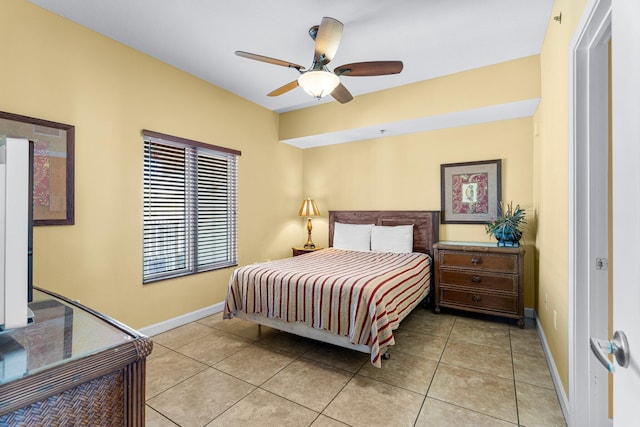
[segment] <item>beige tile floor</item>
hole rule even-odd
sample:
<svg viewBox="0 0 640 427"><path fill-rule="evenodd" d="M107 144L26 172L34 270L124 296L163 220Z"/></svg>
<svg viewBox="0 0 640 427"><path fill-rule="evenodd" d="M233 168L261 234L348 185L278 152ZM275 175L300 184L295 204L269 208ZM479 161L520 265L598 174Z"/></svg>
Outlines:
<svg viewBox="0 0 640 427"><path fill-rule="evenodd" d="M344 426L566 426L533 322L528 322L524 330L499 319L487 320L466 315L436 314L419 307L404 320L396 334L396 344L390 351L391 359L383 361L381 369L373 367L365 354L324 344L237 319L223 321L220 313L153 337L154 349L147 362L146 393L147 397L146 420L148 426L309 426L317 427Z"/></svg>

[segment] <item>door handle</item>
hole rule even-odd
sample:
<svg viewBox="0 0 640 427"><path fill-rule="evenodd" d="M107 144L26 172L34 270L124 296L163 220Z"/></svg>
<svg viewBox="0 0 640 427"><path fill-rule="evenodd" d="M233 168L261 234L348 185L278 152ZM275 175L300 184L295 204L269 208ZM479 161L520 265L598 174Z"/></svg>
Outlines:
<svg viewBox="0 0 640 427"><path fill-rule="evenodd" d="M603 340L590 338L590 346L593 353L600 362L609 372L614 373L615 369L613 364L607 357L608 354L613 354L617 362L621 367L626 368L629 364L629 345L625 334L621 331L616 331L613 336L613 340Z"/></svg>

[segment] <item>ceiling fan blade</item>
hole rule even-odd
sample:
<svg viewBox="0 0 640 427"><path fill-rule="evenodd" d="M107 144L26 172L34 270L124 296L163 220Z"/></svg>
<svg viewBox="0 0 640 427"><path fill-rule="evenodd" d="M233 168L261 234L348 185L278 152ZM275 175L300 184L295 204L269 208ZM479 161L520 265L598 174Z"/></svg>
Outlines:
<svg viewBox="0 0 640 427"><path fill-rule="evenodd" d="M334 73L340 76L342 75L349 76L372 76L396 74L400 73L403 69L403 65L402 61L373 61L369 62L361 62L342 65L334 69Z"/></svg>
<svg viewBox="0 0 640 427"><path fill-rule="evenodd" d="M336 88L332 91L331 96L339 102L343 104L348 102L352 100L353 96L352 95L344 85L340 83Z"/></svg>
<svg viewBox="0 0 640 427"><path fill-rule="evenodd" d="M342 36L343 28L343 24L338 20L328 17L324 17L318 29L315 41L315 54L314 63L324 65L330 62L333 58L338 48Z"/></svg>
<svg viewBox="0 0 640 427"><path fill-rule="evenodd" d="M296 69L299 71L304 69L304 67L300 65L293 63L273 58L256 54L240 51L235 51L235 54L238 56L250 59L268 63L272 64Z"/></svg>
<svg viewBox="0 0 640 427"><path fill-rule="evenodd" d="M294 80L274 90L268 94L266 95L272 97L278 96L285 93L298 87L298 81Z"/></svg>

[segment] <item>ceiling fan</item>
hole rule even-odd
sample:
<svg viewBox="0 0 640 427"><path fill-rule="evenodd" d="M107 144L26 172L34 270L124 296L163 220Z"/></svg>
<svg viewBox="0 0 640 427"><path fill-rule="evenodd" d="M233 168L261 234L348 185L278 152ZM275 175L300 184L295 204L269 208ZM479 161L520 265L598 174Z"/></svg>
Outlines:
<svg viewBox="0 0 640 427"><path fill-rule="evenodd" d="M403 61L381 61L359 62L342 65L331 71L326 66L333 58L338 48L342 36L343 24L334 18L324 17L319 25L314 26L309 29L309 35L315 42L315 50L312 65L306 70L301 65L265 56L236 50L235 55L250 59L295 69L300 73L299 78L284 85L270 92L267 96L279 96L300 86L313 97L319 98L330 95L342 104L352 100L353 96L340 81L340 76L374 76L396 74L401 72L403 68Z"/></svg>

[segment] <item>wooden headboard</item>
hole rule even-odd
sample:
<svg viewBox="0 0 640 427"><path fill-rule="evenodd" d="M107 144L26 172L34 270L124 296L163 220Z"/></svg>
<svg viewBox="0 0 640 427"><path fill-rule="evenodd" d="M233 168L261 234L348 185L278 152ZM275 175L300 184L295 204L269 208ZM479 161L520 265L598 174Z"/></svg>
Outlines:
<svg viewBox="0 0 640 427"><path fill-rule="evenodd" d="M333 247L334 226L335 222L352 224L373 224L383 226L414 225L413 232L413 252L427 253L433 255L433 244L439 241L439 217L440 211L329 211L329 246Z"/></svg>

